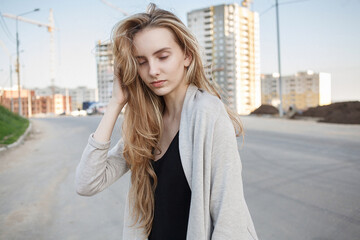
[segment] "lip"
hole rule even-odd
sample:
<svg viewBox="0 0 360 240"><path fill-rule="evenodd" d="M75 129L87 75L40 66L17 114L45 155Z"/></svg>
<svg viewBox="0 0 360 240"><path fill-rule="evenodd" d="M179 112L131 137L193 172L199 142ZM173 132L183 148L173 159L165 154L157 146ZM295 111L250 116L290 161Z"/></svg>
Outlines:
<svg viewBox="0 0 360 240"><path fill-rule="evenodd" d="M161 81L157 81L151 82L151 85L155 87L161 87L164 83L166 80L159 80Z"/></svg>

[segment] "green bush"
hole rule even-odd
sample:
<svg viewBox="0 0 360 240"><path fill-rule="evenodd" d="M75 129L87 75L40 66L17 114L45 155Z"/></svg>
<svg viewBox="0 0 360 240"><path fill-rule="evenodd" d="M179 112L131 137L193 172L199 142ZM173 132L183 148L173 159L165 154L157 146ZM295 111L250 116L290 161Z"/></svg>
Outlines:
<svg viewBox="0 0 360 240"><path fill-rule="evenodd" d="M24 133L29 125L29 120L18 115L14 113L13 113L4 107L0 105L0 145L7 145L16 142L19 137Z"/></svg>

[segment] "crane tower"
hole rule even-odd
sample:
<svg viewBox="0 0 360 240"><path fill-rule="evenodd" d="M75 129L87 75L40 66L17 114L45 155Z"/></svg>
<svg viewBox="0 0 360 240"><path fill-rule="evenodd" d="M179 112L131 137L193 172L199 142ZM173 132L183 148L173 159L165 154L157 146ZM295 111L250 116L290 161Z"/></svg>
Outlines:
<svg viewBox="0 0 360 240"><path fill-rule="evenodd" d="M53 96L55 93L54 87L55 83L55 47L54 34L54 30L59 30L54 28L54 22L53 11L54 10L50 9L49 16L49 23L44 23L37 21L18 16L11 14L6 14L8 13L1 14L5 17L28 23L36 25L40 27L46 27L48 31L50 34L50 79L52 91Z"/></svg>

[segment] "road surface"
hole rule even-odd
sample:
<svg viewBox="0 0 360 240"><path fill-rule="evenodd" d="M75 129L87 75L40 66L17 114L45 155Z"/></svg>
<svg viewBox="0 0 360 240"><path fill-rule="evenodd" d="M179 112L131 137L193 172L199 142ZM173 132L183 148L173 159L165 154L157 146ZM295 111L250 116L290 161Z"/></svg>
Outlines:
<svg viewBox="0 0 360 240"><path fill-rule="evenodd" d="M245 196L260 239L273 240L348 240L356 240L360 238L360 126L317 123L310 121L297 121L252 117L242 117L246 133L244 142L239 138L239 147L242 160ZM0 239L66 239L109 240L121 239L122 231L124 203L129 179L129 173L107 189L93 197L83 197L76 194L74 184L75 170L90 133L95 130L100 120L99 116L92 117L68 117L41 119L32 119L33 129L25 143L13 149L0 153ZM112 146L121 134L121 127L119 122L115 127Z"/></svg>

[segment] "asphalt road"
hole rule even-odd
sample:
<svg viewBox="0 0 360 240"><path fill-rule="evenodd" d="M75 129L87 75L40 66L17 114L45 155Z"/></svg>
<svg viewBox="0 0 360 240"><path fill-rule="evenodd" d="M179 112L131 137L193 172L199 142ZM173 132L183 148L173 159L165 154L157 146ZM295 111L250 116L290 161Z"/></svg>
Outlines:
<svg viewBox="0 0 360 240"><path fill-rule="evenodd" d="M242 117L245 128L245 141L239 140L240 153L243 164L243 174L245 195L259 238L267 240L360 240L360 126L326 124L307 121L293 121L277 119L250 117ZM129 173L107 189L93 197L83 197L76 194L74 184L75 170L88 137L96 128L100 120L99 116L93 117L69 117L42 119L33 119L33 129L25 143L13 149L0 153L0 239L86 239L90 240L121 239L124 202L129 179ZM114 130L112 146L120 135L121 129L119 122Z"/></svg>

